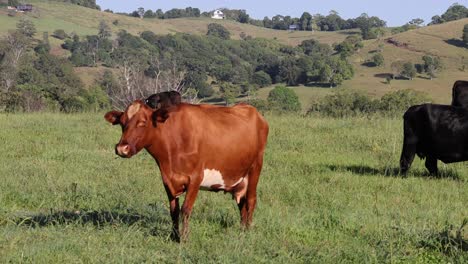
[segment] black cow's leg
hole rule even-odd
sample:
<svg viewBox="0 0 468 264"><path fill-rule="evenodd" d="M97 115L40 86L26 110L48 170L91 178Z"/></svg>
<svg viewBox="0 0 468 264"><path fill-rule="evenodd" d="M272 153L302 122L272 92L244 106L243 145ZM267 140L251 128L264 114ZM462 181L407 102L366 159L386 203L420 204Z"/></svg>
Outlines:
<svg viewBox="0 0 468 264"><path fill-rule="evenodd" d="M430 156L426 157L425 165L428 170L429 171L431 175L437 175L438 173L437 163L437 159L432 157L428 157Z"/></svg>

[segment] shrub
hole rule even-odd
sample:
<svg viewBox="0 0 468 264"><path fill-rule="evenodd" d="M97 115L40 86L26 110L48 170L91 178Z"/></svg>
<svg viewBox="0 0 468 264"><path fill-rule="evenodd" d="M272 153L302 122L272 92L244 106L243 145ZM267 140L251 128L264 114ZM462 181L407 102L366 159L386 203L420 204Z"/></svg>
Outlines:
<svg viewBox="0 0 468 264"><path fill-rule="evenodd" d="M65 39L69 37L67 33L62 29L58 29L53 32L52 36L58 39L62 39L61 40Z"/></svg>
<svg viewBox="0 0 468 264"><path fill-rule="evenodd" d="M74 96L66 99L62 102L62 110L67 113L79 112L83 111L88 110L89 106L89 104L85 97L78 96Z"/></svg>
<svg viewBox="0 0 468 264"><path fill-rule="evenodd" d="M343 90L339 90L333 94L327 96L320 101L314 102L308 112L308 114L317 112L326 116L337 117L343 117L354 116L363 114L365 115L377 113L393 116L400 115L411 106L431 101L425 93L411 90L401 90L388 93L380 99L372 99L368 96L360 92Z"/></svg>
<svg viewBox="0 0 468 264"><path fill-rule="evenodd" d="M382 54L380 53L375 54L372 58L372 63L376 66L378 67L383 65L384 63L384 58Z"/></svg>
<svg viewBox="0 0 468 264"><path fill-rule="evenodd" d="M284 86L278 86L271 90L267 98L269 105L270 109L281 112L296 112L301 110L301 105L298 97L295 92L291 89Z"/></svg>
<svg viewBox="0 0 468 264"><path fill-rule="evenodd" d="M230 39L230 32L223 26L219 24L215 23L212 23L208 25L208 30L207 35L212 36L219 37L219 38L227 40Z"/></svg>
<svg viewBox="0 0 468 264"><path fill-rule="evenodd" d="M255 72L253 76L253 83L258 85L260 87L264 87L268 86L272 84L272 80L270 76L270 75L263 71L257 71L259 72Z"/></svg>
<svg viewBox="0 0 468 264"><path fill-rule="evenodd" d="M259 110L260 112L264 112L269 110L270 109L268 101L263 99L250 99L252 100L248 100L247 103L253 106Z"/></svg>
<svg viewBox="0 0 468 264"><path fill-rule="evenodd" d="M359 114L364 114L375 113L378 108L378 101L372 99L366 95L360 92L344 90L339 90L333 94L327 96L322 100L318 102L314 102L307 113L318 112L327 116L336 117L340 117L355 116Z"/></svg>
<svg viewBox="0 0 468 264"><path fill-rule="evenodd" d="M380 111L384 112L388 114L394 114L401 113L407 110L410 106L429 102L431 101L429 97L425 93L407 89L405 90L401 90L389 93L383 96L380 100Z"/></svg>

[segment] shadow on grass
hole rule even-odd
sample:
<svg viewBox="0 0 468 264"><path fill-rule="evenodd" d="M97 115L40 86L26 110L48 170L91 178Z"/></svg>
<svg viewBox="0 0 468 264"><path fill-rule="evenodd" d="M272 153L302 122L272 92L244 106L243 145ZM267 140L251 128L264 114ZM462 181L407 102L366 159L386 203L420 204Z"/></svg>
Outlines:
<svg viewBox="0 0 468 264"><path fill-rule="evenodd" d="M157 211L152 213L142 214L128 209L127 212L86 210L75 210L53 211L52 209L50 213L42 213L26 215L13 218L11 221L20 226L26 226L34 228L39 228L51 226L65 225L82 225L91 224L99 228L107 226L117 226L122 225L131 226L136 225L140 226L148 232L149 234L154 236L169 237L171 232L171 223L169 213Z"/></svg>
<svg viewBox="0 0 468 264"><path fill-rule="evenodd" d="M348 171L354 174L365 176L376 176L397 177L401 177L403 178L409 176L418 177L422 177L440 179L448 179L459 180L461 179L458 173L453 170L449 170L439 171L438 175L431 175L428 171L410 170L407 175L401 175L399 167L374 168L368 166L362 165L324 165L329 169L333 171Z"/></svg>
<svg viewBox="0 0 468 264"><path fill-rule="evenodd" d="M447 44L462 48L465 47L466 47L464 42L462 40L453 38L452 39L448 39L443 41L447 43Z"/></svg>
<svg viewBox="0 0 468 264"><path fill-rule="evenodd" d="M374 68L372 67L377 67L377 65L373 62L368 61L370 62L365 62L360 65L368 67Z"/></svg>
<svg viewBox="0 0 468 264"><path fill-rule="evenodd" d="M374 74L374 77L378 78L382 78L384 79L389 78L393 78L393 74L391 73L377 73L379 74Z"/></svg>
<svg viewBox="0 0 468 264"><path fill-rule="evenodd" d="M468 252L468 239L462 235L464 227L468 224L468 217L463 222L460 228L455 228L452 226L447 226L442 232L433 234L428 234L424 240L419 243L421 247L429 248L433 250L438 251L446 255L451 256L455 255L460 252Z"/></svg>

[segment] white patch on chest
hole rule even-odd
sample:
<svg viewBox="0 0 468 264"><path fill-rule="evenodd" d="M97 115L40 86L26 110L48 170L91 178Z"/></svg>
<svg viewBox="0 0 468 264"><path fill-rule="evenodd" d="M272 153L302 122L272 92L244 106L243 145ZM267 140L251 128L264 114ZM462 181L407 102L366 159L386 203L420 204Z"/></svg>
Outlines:
<svg viewBox="0 0 468 264"><path fill-rule="evenodd" d="M205 169L204 171L203 180L200 186L200 188L207 189L212 189L210 188L215 185L216 189L224 189L225 185L222 174L218 170L212 169Z"/></svg>

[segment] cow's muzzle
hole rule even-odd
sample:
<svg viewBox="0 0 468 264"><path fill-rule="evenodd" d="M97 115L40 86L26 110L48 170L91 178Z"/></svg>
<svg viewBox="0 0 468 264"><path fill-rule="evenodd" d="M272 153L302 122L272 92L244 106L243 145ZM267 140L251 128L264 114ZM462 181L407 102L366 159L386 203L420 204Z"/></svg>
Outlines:
<svg viewBox="0 0 468 264"><path fill-rule="evenodd" d="M123 158L130 158L134 153L133 149L134 149L131 145L127 144L117 144L115 148L115 150L116 154Z"/></svg>

